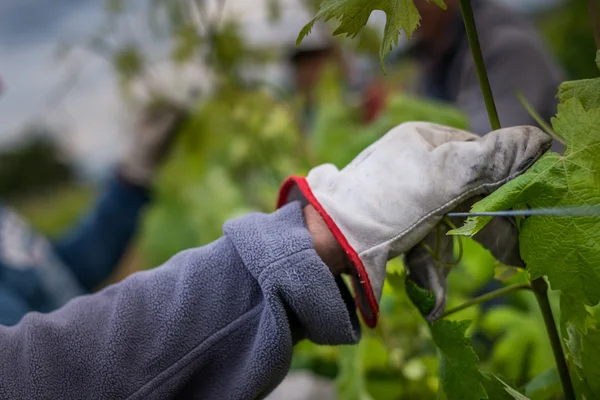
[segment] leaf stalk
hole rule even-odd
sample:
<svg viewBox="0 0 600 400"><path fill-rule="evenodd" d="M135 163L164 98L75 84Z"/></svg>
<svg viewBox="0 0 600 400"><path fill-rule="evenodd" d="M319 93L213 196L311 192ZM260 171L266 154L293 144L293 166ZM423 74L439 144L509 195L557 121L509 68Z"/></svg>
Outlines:
<svg viewBox="0 0 600 400"><path fill-rule="evenodd" d="M443 313L439 318L440 319L444 318L450 315L463 310L472 306L483 303L508 294L521 290L531 290L531 285L528 283L521 283L512 285L490 292L478 297L472 299L462 304Z"/></svg>
<svg viewBox="0 0 600 400"><path fill-rule="evenodd" d="M476 69L482 94L484 99L492 130L500 129L500 123L492 93L482 53L478 35L472 7L470 0L460 0L460 6L462 15L466 30L467 36L470 46Z"/></svg>
<svg viewBox="0 0 600 400"><path fill-rule="evenodd" d="M531 280L531 286L541 310L552 349L564 394L566 400L575 400L575 395L569 371L567 365L561 342L548 298L548 286L543 277Z"/></svg>

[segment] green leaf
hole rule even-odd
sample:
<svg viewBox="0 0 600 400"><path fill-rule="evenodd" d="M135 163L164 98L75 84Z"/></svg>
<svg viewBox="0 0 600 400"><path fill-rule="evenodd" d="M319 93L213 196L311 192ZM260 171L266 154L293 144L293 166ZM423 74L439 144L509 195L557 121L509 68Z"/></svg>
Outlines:
<svg viewBox="0 0 600 400"><path fill-rule="evenodd" d="M323 0L317 15L301 31L297 40L297 45L309 34L316 22L321 19L325 21L336 19L340 22L333 35L344 34L348 37L354 38L366 25L372 12L376 10L380 10L386 13L386 23L384 29L384 35L380 49L380 56L382 64L385 56L398 42L398 38L402 29L409 39L417 28L420 20L420 15L412 0ZM432 0L443 9L447 8L442 0Z"/></svg>
<svg viewBox="0 0 600 400"><path fill-rule="evenodd" d="M548 400L558 398L562 393L562 388L559 375L555 367L538 375L525 385L525 394L533 400Z"/></svg>
<svg viewBox="0 0 600 400"><path fill-rule="evenodd" d="M504 387L507 393L512 396L513 399L518 400L530 400L530 399L509 385L499 378L495 377Z"/></svg>
<svg viewBox="0 0 600 400"><path fill-rule="evenodd" d="M520 310L507 306L499 306L488 311L483 317L480 323L481 330L489 339L494 339L494 343L488 363L494 371L504 376L513 377L524 375L526 379L542 372L548 368L553 362L552 352L543 323L542 317L532 294L523 295L529 303L526 310Z"/></svg>
<svg viewBox="0 0 600 400"><path fill-rule="evenodd" d="M598 68L600 69L600 50L597 50L596 55L595 61Z"/></svg>
<svg viewBox="0 0 600 400"><path fill-rule="evenodd" d="M532 208L550 208L575 205L598 204L600 197L600 108L586 109L578 99L570 99L559 107L558 116L552 120L554 129L567 141L567 149L563 156L551 152L546 154L526 173L510 182L475 205L472 211L496 211L509 209L516 204L525 203ZM547 275L552 287L570 295L575 307L585 305L593 306L600 301L600 219L593 217L561 217L533 216L524 220L521 225L520 244L521 254L533 279ZM486 224L489 219L475 218L454 233L471 235Z"/></svg>
<svg viewBox="0 0 600 400"><path fill-rule="evenodd" d="M440 375L441 385L446 396L450 400L479 400L486 397L483 382L484 377L477 368L478 358L470 344L470 340L464 336L470 324L469 320L459 322L444 320L434 322L431 326L432 337L441 354L440 367Z"/></svg>
<svg viewBox="0 0 600 400"><path fill-rule="evenodd" d="M174 34L173 47L171 57L176 64L182 64L192 59L202 42L196 31L195 27L191 24L186 24L178 29Z"/></svg>
<svg viewBox="0 0 600 400"><path fill-rule="evenodd" d="M144 66L144 57L134 45L126 45L113 54L113 65L123 82L128 82L139 75L142 71Z"/></svg>
<svg viewBox="0 0 600 400"><path fill-rule="evenodd" d="M510 280L524 270L517 267L505 265L500 263L496 263L494 271L494 279L498 280L502 282L505 282Z"/></svg>
<svg viewBox="0 0 600 400"><path fill-rule="evenodd" d="M513 400L513 396L510 395L505 388L504 384L500 381L493 375L486 374L483 381L483 384L487 394L487 398L491 400Z"/></svg>
<svg viewBox="0 0 600 400"><path fill-rule="evenodd" d="M589 399L598 398L600 395L600 365L598 362L600 355L600 331L597 325L589 327L585 332L573 324L568 322L567 327L567 337L565 340L567 347L569 356L573 362L573 365L579 378L574 380L574 385L576 390L582 398L584 396Z"/></svg>
<svg viewBox="0 0 600 400"><path fill-rule="evenodd" d="M600 107L600 78L596 78L594 79L588 79L564 82L559 87L558 95L557 96L561 103L565 103L574 98L580 100L586 110L594 108Z"/></svg>
<svg viewBox="0 0 600 400"><path fill-rule="evenodd" d="M339 366L340 370L337 379L337 392L339 400L373 400L366 388L365 372L363 363L364 349L362 342L357 346L345 347L341 349L340 354Z"/></svg>
<svg viewBox="0 0 600 400"><path fill-rule="evenodd" d="M405 284L406 276L404 271L404 267L399 257L389 261L386 267L386 281L390 287L393 291L401 293L405 293Z"/></svg>
<svg viewBox="0 0 600 400"><path fill-rule="evenodd" d="M585 331L587 328L587 321L589 314L584 304L580 302L576 293L561 293L560 300L561 321L563 328L569 321Z"/></svg>
<svg viewBox="0 0 600 400"><path fill-rule="evenodd" d="M396 94L388 100L388 107L384 114L391 122L390 128L405 122L414 121L426 121L449 126L459 129L468 129L468 120L465 114L457 108L440 101L417 97L405 94Z"/></svg>
<svg viewBox="0 0 600 400"><path fill-rule="evenodd" d="M432 311L435 306L436 300L435 294L434 292L420 287L409 278L406 278L405 283L406 293L413 303L417 308L423 315L428 315Z"/></svg>

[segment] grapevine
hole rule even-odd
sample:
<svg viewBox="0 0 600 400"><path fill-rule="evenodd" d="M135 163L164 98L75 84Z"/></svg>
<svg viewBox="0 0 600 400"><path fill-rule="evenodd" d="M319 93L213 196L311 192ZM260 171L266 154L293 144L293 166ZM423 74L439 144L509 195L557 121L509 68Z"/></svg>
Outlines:
<svg viewBox="0 0 600 400"><path fill-rule="evenodd" d="M600 222L593 216L582 215L565 218L538 215L525 218L520 225L520 250L529 275L529 282L516 284L468 301L445 312L445 317L496 297L523 290L533 290L541 311L565 398L569 400L579 397L594 398L600 395L599 371L589 354L600 354L600 331L591 308L600 303ZM545 128L568 146L565 155L548 152L527 172L473 206L472 211L480 213L508 210L513 207L545 208L595 206L600 199L600 158L597 154L600 145L600 78L562 83L558 92L560 102L558 114L552 121L552 127ZM477 370L478 359L465 336L469 322L452 322L441 319L431 324L432 337L441 355L440 364L441 390L447 399L472 399L506 397L527 398L500 379ZM372 10L383 10L387 17L380 52L382 63L403 30L409 39L419 23L420 16L412 0L395 1L381 0L365 3L358 0L324 0L314 19L300 32L298 42L307 35L317 20L336 20L340 23L334 33L354 37L365 27ZM501 128L480 46L470 0L460 0L460 8L492 130ZM453 230L448 234L473 236L490 221L491 217L470 217L464 226ZM561 290L561 335L558 331L548 295L549 285L555 290ZM589 0L597 44L600 36L597 4L595 0ZM412 288L409 293L417 293L420 306L431 301L426 294ZM557 241L565 232L573 233L558 246ZM434 0L440 7L446 8L442 0ZM428 249L436 259L436 249ZM570 371L564 350L570 362ZM526 100L520 96L526 107Z"/></svg>

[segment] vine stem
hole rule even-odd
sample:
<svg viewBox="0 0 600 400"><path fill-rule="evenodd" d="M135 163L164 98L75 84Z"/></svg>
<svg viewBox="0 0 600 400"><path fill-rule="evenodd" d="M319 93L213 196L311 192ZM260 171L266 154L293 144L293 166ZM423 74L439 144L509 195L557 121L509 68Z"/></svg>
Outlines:
<svg viewBox="0 0 600 400"><path fill-rule="evenodd" d="M564 353L561 342L548 298L548 286L544 278L538 278L531 281L531 286L541 310L546 328L549 337L561 383L566 400L575 400L575 395Z"/></svg>
<svg viewBox="0 0 600 400"><path fill-rule="evenodd" d="M500 124L495 103L493 97L491 88L487 74L476 27L472 6L470 0L460 0L460 7L467 34L478 77L481 90L483 95L492 130L500 129Z"/></svg>
<svg viewBox="0 0 600 400"><path fill-rule="evenodd" d="M596 47L598 49L600 49L600 16L598 8L597 0L588 0L590 14L593 31Z"/></svg>
<svg viewBox="0 0 600 400"><path fill-rule="evenodd" d="M538 278L531 281L531 285L527 285L533 290L543 316L546 328L561 381L561 383L566 400L576 400L568 368L548 298L548 286L544 278ZM481 50L472 7L470 0L460 0L460 7L469 43L476 68L481 90L483 95L491 126L493 130L500 129L500 124ZM598 16L597 0L589 0L597 47L600 42L600 23ZM496 291L472 300L453 310L446 311L443 317L482 301L482 297L488 297L484 301L492 296L497 297Z"/></svg>
<svg viewBox="0 0 600 400"><path fill-rule="evenodd" d="M490 292L478 297L472 299L452 309L448 310L442 314L439 318L440 319L444 318L450 315L463 310L472 306L483 303L490 300L521 290L531 290L531 285L528 283L523 283L521 284L516 284L512 285Z"/></svg>

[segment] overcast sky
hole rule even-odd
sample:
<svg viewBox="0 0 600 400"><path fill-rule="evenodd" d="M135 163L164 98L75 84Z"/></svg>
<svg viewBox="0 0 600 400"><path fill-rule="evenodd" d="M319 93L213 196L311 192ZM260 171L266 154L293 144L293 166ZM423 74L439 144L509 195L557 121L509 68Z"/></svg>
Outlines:
<svg viewBox="0 0 600 400"><path fill-rule="evenodd" d="M68 62L58 60L56 55L59 44L87 37L104 21L103 0L0 0L0 79L2 86L0 97L0 146L8 146L26 126L37 120L45 120L57 126L73 154L90 171L100 171L112 162L121 150L127 137L125 133L128 117L123 106L109 65L101 58L75 52ZM227 12L238 14L252 21L248 26L252 37L261 38L268 34L260 20L264 14L260 5L265 0L228 0ZM61 86L76 69L81 71L77 84L59 104L49 104ZM539 3L548 3L556 0L502 0L515 5L534 6ZM134 30L138 29L136 23L144 23L144 14L141 10L137 19L134 14L131 23ZM170 72L170 65L158 66ZM295 36L296 30L289 35Z"/></svg>

